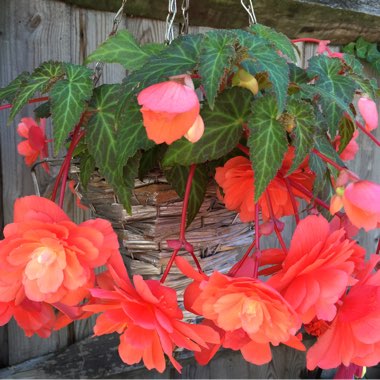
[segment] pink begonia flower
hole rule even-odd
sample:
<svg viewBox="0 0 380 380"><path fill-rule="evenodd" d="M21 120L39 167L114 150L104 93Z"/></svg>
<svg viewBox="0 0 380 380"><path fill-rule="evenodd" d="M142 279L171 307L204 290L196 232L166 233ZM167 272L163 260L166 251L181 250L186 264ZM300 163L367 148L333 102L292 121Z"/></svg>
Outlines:
<svg viewBox="0 0 380 380"><path fill-rule="evenodd" d="M138 102L142 107L140 110L143 116L143 123L147 132L148 138L152 140L157 144L165 143L170 144L184 136L191 142L197 142L202 135L204 128L203 121L199 115L200 109L200 104L191 79L190 75L181 75L179 76L171 77L169 81L158 83L148 87L140 92L138 96Z"/></svg>
<svg viewBox="0 0 380 380"><path fill-rule="evenodd" d="M331 214L335 214L337 212L343 207L349 219L353 225L359 228L363 228L367 231L378 228L380 227L380 185L370 181L362 180L350 183L346 188L340 187L336 188L336 194L331 198L330 209Z"/></svg>
<svg viewBox="0 0 380 380"><path fill-rule="evenodd" d="M327 46L329 45L331 41L329 40L321 40L318 45L317 52L317 54L322 54L326 52L329 58L337 58L343 60L344 53L335 52L331 51L331 49Z"/></svg>
<svg viewBox="0 0 380 380"><path fill-rule="evenodd" d="M18 125L17 131L20 136L26 139L18 144L17 149L19 154L25 157L25 163L30 167L38 158L43 159L48 157L48 149L46 135L45 136L46 119L41 119L39 126L34 119L30 118L22 118L20 123ZM47 163L43 163L42 166L46 172L50 172Z"/></svg>
<svg viewBox="0 0 380 380"><path fill-rule="evenodd" d="M373 100L366 97L361 97L358 101L358 108L360 113L363 118L365 123L365 127L367 131L371 131L377 128L378 126L378 112L376 103Z"/></svg>
<svg viewBox="0 0 380 380"><path fill-rule="evenodd" d="M350 141L340 154L340 158L344 161L348 161L354 159L359 149L359 144L355 141L359 134L360 133L356 130L353 135ZM339 151L341 137L337 136L334 141L334 145L336 150Z"/></svg>

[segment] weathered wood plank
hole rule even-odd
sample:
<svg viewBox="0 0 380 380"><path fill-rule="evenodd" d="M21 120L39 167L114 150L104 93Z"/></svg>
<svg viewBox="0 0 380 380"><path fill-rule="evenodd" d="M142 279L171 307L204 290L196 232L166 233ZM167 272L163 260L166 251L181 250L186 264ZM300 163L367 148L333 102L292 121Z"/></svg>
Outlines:
<svg viewBox="0 0 380 380"><path fill-rule="evenodd" d="M313 0L254 0L254 6L259 22L277 29L292 38L310 36L317 38L328 39L340 44L356 40L360 35L371 41L378 41L380 33L380 3L376 0ZM238 0L191 0L190 5L190 25L197 25L221 28L239 28L247 26L248 16ZM165 20L167 15L167 1L129 0L127 4L127 14L134 17L141 17ZM99 0L95 2L91 0L60 0L68 3L99 10L116 11L120 6L121 0ZM177 19L179 23L181 18L180 6L181 2L177 1L179 10Z"/></svg>
<svg viewBox="0 0 380 380"><path fill-rule="evenodd" d="M126 366L118 356L117 348L119 341L117 334L98 337L88 338L67 348L56 354L51 354L16 365L0 371L0 378L130 378L146 378L160 379L171 378L176 379L191 378L195 379L206 378L298 378L305 369L305 353L295 350L283 345L272 347L273 361L260 367L246 362L239 352L235 352L228 350L221 350L207 366L199 366L188 352L181 353L179 359L184 367L181 374L177 373L170 365L162 375L154 370L148 371L140 364L132 366Z"/></svg>

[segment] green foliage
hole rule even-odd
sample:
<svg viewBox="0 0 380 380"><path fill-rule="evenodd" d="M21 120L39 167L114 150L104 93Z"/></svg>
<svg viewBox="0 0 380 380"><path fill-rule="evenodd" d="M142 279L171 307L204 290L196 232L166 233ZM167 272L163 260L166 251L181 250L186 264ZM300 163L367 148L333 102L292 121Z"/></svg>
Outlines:
<svg viewBox="0 0 380 380"><path fill-rule="evenodd" d="M12 103L20 89L21 88L26 85L30 77L30 75L28 72L24 72L19 75L5 87L1 89L0 90L0 102L5 101Z"/></svg>
<svg viewBox="0 0 380 380"><path fill-rule="evenodd" d="M54 145L55 153L57 153L63 145L69 133L79 121L81 115L84 111L86 106L86 101L90 99L93 90L92 75L92 71L83 66L70 64L65 64L64 68L66 76L66 78L55 83L51 90L50 95L52 118L54 126Z"/></svg>
<svg viewBox="0 0 380 380"><path fill-rule="evenodd" d="M79 156L80 160L80 182L84 189L86 190L90 179L95 169L95 159L87 152L85 153L84 153Z"/></svg>
<svg viewBox="0 0 380 380"><path fill-rule="evenodd" d="M51 116L51 106L49 101L48 101L41 104L36 108L34 110L35 118L39 119L43 118L47 118Z"/></svg>
<svg viewBox="0 0 380 380"><path fill-rule="evenodd" d="M270 182L274 177L281 166L284 155L288 148L285 129L277 119L278 110L276 99L273 95L268 95L256 100L253 104L253 114L249 121L249 125L250 135L248 141L248 145L250 149L250 156L254 172L255 196L255 202L257 202Z"/></svg>
<svg viewBox="0 0 380 380"><path fill-rule="evenodd" d="M349 117L343 117L339 125L339 129L340 141L338 153L340 154L346 147L351 140L356 129L354 121Z"/></svg>
<svg viewBox="0 0 380 380"><path fill-rule="evenodd" d="M126 69L132 71L138 69L149 59L150 55L156 52L156 46L148 45L146 50L145 48L137 43L131 33L126 30L120 30L117 34L110 37L86 58L86 63L96 62L98 61L112 63L119 63Z"/></svg>
<svg viewBox="0 0 380 380"><path fill-rule="evenodd" d="M297 101L292 99L288 102L287 109L288 113L294 118L295 130L294 128L295 140L295 157L292 166L289 171L289 174L296 170L313 148L314 144L313 138L315 133L315 119L313 107L309 103Z"/></svg>
<svg viewBox="0 0 380 380"><path fill-rule="evenodd" d="M288 56L291 60L296 61L297 59L295 52L296 48L288 38L288 37L283 34L278 32L271 28L258 23L256 23L250 27L250 31L266 40L270 44L274 50L278 50Z"/></svg>
<svg viewBox="0 0 380 380"><path fill-rule="evenodd" d="M239 31L238 36L239 42L242 47L247 49L248 58L245 59L240 63L243 69L253 75L262 72L267 72L277 99L277 104L278 116L282 113L285 107L289 82L289 67L285 59L279 56L277 52L272 48L264 43L262 39L247 32Z"/></svg>
<svg viewBox="0 0 380 380"><path fill-rule="evenodd" d="M207 167L204 165L197 165L192 182L191 192L190 193L187 214L187 226L189 226L197 214L203 202L205 195L209 179ZM177 165L165 171L165 175L170 184L182 199L184 196L188 177L191 168Z"/></svg>
<svg viewBox="0 0 380 380"><path fill-rule="evenodd" d="M317 77L315 87L315 92L320 94L321 104L323 108L323 112L328 124L329 133L332 138L336 135L339 123L344 111L348 109L350 114L349 105L353 98L355 87L356 89L355 82L350 78L341 74L341 70L343 69L342 62L336 58L329 58L323 54L310 59L308 71L312 75Z"/></svg>
<svg viewBox="0 0 380 380"><path fill-rule="evenodd" d="M206 34L202 46L199 71L202 78L205 78L202 82L210 108L213 110L215 98L222 81L225 77L231 65L231 63L235 57L235 48L234 50L235 40L233 34L219 31L213 31Z"/></svg>
<svg viewBox="0 0 380 380"><path fill-rule="evenodd" d="M217 99L213 110L207 107L204 108L201 113L206 127L204 134L200 140L193 144L183 138L173 143L169 148L163 160L163 165L167 167L175 165L182 165L187 166L193 163L201 163L221 157L231 151L238 143L242 134L242 125L246 121L249 111L250 99L249 92L240 88L233 88L223 92Z"/></svg>

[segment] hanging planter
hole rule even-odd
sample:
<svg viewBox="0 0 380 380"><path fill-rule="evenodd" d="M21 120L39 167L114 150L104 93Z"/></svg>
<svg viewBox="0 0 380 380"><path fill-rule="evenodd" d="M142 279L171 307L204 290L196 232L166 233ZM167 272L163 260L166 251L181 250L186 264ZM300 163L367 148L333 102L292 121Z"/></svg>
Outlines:
<svg viewBox="0 0 380 380"><path fill-rule="evenodd" d="M345 161L353 157L358 148L355 140L358 128L380 144L370 132L379 124L374 100L378 90L375 83L364 76L360 62L350 55L331 52L326 41L303 39L318 44L318 54L309 61L307 70L297 66L296 41L256 22L252 6L244 6L250 15L251 26L246 30L212 30L204 34L172 36L176 2L170 1L166 44L139 45L127 30L117 32L120 8L110 37L88 57L86 63L101 62L121 64L129 72L122 83L98 85L102 65L97 63L95 72L82 65L46 61L31 74L23 73L0 92L0 100L9 101L11 122L28 102L44 101L35 111L40 122L24 117L17 130L25 140L17 147L28 165L46 156L45 118L52 118L54 152L67 148L50 200L34 196L21 198L15 204L15 222L7 226L0 247L0 305L2 325L13 316L28 336L36 333L43 337L77 319L100 313L93 333L98 334L120 333L119 355L127 365L143 361L147 368L165 371L165 354L178 371L182 368L172 355L176 347L192 350L198 362L205 365L221 347L239 350L248 362L260 365L272 360L271 347L283 344L305 352L301 330L317 337L317 341L307 352L307 368L357 367L376 364L380 359L380 336L367 327L376 325L380 311L378 276L373 271L378 262L378 255L365 260L365 251L353 238L359 228L370 230L380 227L380 185L361 179L347 168ZM84 201L100 217L75 225L61 209L70 170ZM283 238L281 217L293 215L297 225L288 248ZM260 237L275 233L281 248L261 249ZM189 321L177 303L183 296L185 312L199 317L198 321ZM128 269L127 273L116 234L121 242ZM108 269L97 276L93 270L105 265ZM309 215L301 219L300 200ZM357 112L353 96L360 95ZM78 168L72 165L73 156L80 161ZM34 99L36 93L47 97Z"/></svg>

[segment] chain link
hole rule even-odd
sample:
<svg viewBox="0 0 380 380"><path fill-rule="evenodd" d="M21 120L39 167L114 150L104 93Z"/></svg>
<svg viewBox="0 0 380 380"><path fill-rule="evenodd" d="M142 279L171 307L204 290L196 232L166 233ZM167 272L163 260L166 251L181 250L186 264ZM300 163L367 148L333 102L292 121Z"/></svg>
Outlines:
<svg viewBox="0 0 380 380"><path fill-rule="evenodd" d="M115 15L113 19L113 23L111 32L110 32L108 37L109 37L116 34L119 26L123 18L123 16L124 10L126 6L127 0L122 0L122 2L121 6ZM104 62L97 62L95 65L94 69L93 80L94 85L96 85L99 81L102 75L104 66Z"/></svg>
<svg viewBox="0 0 380 380"><path fill-rule="evenodd" d="M173 41L174 37L174 21L176 16L177 10L177 5L176 0L169 0L168 7L168 13L166 21L166 25L165 42L166 44L170 44Z"/></svg>
<svg viewBox="0 0 380 380"><path fill-rule="evenodd" d="M241 0L241 4L246 11L247 11L249 18L249 26L253 25L257 23L257 21L254 10L252 2L252 0L248 0L248 5L245 4L245 0Z"/></svg>
<svg viewBox="0 0 380 380"><path fill-rule="evenodd" d="M184 34L184 35L188 34L189 30L189 12L190 0L183 0L181 8L183 17L183 22L181 25L180 30L180 34Z"/></svg>

